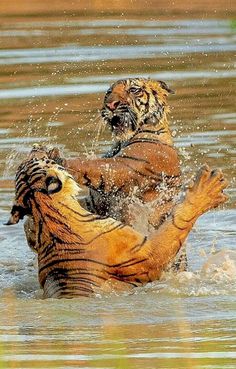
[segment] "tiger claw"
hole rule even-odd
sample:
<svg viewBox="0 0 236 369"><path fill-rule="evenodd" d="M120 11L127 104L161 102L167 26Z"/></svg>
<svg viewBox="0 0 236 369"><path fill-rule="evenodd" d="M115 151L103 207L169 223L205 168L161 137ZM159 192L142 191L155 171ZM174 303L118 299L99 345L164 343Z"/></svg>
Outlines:
<svg viewBox="0 0 236 369"><path fill-rule="evenodd" d="M209 177L210 167L206 164L204 164L200 169L197 174L196 177L195 183L202 181L203 181Z"/></svg>
<svg viewBox="0 0 236 369"><path fill-rule="evenodd" d="M33 147L30 152L28 156L27 160L29 160L33 158L35 158L39 159L47 157L47 150L46 146L39 144L35 143L34 145L33 143Z"/></svg>
<svg viewBox="0 0 236 369"><path fill-rule="evenodd" d="M48 157L51 159L57 158L61 156L60 154L60 150L56 147L54 147L48 151Z"/></svg>
<svg viewBox="0 0 236 369"><path fill-rule="evenodd" d="M58 164L64 166L65 159L64 161L64 159L61 155L60 151L57 147L53 147L52 149L48 151L48 157L53 160Z"/></svg>
<svg viewBox="0 0 236 369"><path fill-rule="evenodd" d="M195 183L191 185L187 193L188 201L198 209L200 213L204 212L210 209L214 208L227 201L228 197L223 191L226 189L229 183L224 177L222 170L217 169L211 170L208 165L204 165L199 171L196 177Z"/></svg>

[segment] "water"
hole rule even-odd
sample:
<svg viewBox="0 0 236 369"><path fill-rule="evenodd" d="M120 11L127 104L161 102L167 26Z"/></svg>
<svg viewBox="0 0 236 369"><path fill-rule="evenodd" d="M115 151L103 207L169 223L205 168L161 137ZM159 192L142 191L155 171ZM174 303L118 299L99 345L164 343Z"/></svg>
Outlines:
<svg viewBox="0 0 236 369"><path fill-rule="evenodd" d="M175 142L179 150L184 174L194 171L203 163L222 168L230 182L228 192L230 199L223 207L201 217L188 241L189 272L157 282L128 294L110 294L70 301L42 300L38 284L34 256L26 245L21 223L13 228L0 225L1 256L0 261L0 368L102 368L106 369L153 368L185 368L230 369L236 366L235 346L236 266L236 175L235 50L235 22L230 19L225 9L211 1L204 5L205 13L194 2L193 9L168 8L166 12L139 5L139 13L130 9L122 14L117 9L106 13L99 2L87 12L77 9L75 3L64 5L58 0L56 7L40 2L40 9L35 5L30 8L13 6L3 1L0 31L0 83L0 223L7 221L14 191L12 181L17 166L34 142L58 145L66 155L102 153L110 146L110 133L106 131L98 137L98 111L102 103L103 94L111 82L126 76L148 76L166 81L177 93L170 98L172 127L175 132ZM217 261L212 260L211 255L220 250L234 250L220 255ZM216 13L210 11L215 5ZM232 7L231 18L235 14Z"/></svg>

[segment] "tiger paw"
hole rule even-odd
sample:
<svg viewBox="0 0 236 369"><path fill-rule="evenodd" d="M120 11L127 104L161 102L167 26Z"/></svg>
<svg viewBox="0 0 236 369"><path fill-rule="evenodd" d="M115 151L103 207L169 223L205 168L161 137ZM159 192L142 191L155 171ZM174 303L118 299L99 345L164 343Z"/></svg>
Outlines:
<svg viewBox="0 0 236 369"><path fill-rule="evenodd" d="M218 169L212 170L205 164L198 172L194 183L190 187L187 191L186 195L186 199L195 209L198 214L201 214L207 211L216 207L225 202L228 198L223 191L228 185L228 181L224 177L222 171Z"/></svg>
<svg viewBox="0 0 236 369"><path fill-rule="evenodd" d="M38 144L35 143L28 156L27 159L28 160L32 158L36 158L39 159L44 158L48 156L47 154L47 150L46 146Z"/></svg>
<svg viewBox="0 0 236 369"><path fill-rule="evenodd" d="M65 162L65 160L61 155L60 151L57 147L53 147L52 149L47 152L48 156L48 158L52 159L54 161L59 165L64 166Z"/></svg>

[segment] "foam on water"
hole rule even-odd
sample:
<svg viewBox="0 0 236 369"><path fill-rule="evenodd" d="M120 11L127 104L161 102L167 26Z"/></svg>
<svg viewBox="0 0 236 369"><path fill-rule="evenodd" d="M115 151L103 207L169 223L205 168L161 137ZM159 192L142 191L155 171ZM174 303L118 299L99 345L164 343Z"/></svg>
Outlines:
<svg viewBox="0 0 236 369"><path fill-rule="evenodd" d="M176 295L197 296L231 295L236 293L236 251L226 249L210 256L204 264L199 272L194 272L188 271L179 273L174 276L170 274L166 276L166 281L165 292Z"/></svg>

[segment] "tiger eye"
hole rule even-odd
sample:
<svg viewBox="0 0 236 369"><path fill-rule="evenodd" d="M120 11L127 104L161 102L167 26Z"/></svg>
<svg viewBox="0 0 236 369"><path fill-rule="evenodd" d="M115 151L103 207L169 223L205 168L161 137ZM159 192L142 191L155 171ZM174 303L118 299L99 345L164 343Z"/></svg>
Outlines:
<svg viewBox="0 0 236 369"><path fill-rule="evenodd" d="M129 93L130 92L134 94L137 94L143 91L142 90L140 87L132 87L129 89Z"/></svg>

